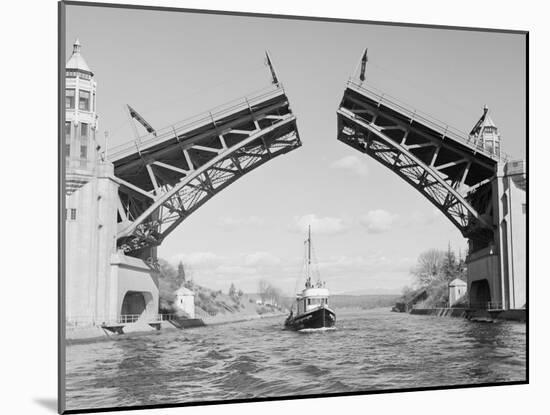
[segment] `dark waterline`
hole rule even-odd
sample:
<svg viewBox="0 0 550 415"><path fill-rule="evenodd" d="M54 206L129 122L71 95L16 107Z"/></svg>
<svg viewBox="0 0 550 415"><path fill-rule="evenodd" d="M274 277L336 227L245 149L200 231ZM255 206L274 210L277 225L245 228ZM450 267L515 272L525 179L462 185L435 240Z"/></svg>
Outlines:
<svg viewBox="0 0 550 415"><path fill-rule="evenodd" d="M282 330L284 317L179 331L162 332L144 336L124 338L116 341L67 346L67 409L182 403L214 400L254 398L436 386L459 385L494 382L522 381L526 380L526 328L524 324L508 322L490 324L472 322L458 318L445 318L392 313L385 309L359 311L337 311L336 330L304 333Z"/></svg>

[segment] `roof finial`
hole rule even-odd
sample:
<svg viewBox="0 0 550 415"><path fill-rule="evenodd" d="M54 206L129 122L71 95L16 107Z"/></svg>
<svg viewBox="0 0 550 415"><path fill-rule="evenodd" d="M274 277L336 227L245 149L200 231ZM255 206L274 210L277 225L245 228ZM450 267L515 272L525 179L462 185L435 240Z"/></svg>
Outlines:
<svg viewBox="0 0 550 415"><path fill-rule="evenodd" d="M483 108L484 114L484 115L487 114L488 110L488 106L485 104Z"/></svg>
<svg viewBox="0 0 550 415"><path fill-rule="evenodd" d="M278 77L277 76L273 65L270 58L269 52L267 50L265 51L267 66L268 64L271 74L272 78L272 82L273 84L278 85L279 83Z"/></svg>
<svg viewBox="0 0 550 415"><path fill-rule="evenodd" d="M365 48L364 52L361 59L361 65L360 74L359 79L360 77L361 82L365 81L366 77L365 78L366 67L368 60L368 55L367 57L368 49L369 48Z"/></svg>
<svg viewBox="0 0 550 415"><path fill-rule="evenodd" d="M81 47L78 37L73 45L73 54L80 53L80 47Z"/></svg>

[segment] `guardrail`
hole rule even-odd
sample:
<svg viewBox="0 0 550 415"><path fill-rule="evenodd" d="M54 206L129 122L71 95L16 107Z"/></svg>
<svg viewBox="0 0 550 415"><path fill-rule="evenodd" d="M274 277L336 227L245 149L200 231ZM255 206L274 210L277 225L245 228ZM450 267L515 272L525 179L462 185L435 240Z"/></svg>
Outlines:
<svg viewBox="0 0 550 415"><path fill-rule="evenodd" d="M219 311L211 311L213 312L206 311L201 308L197 307L195 307L195 316L202 317L213 317L221 313L217 312Z"/></svg>
<svg viewBox="0 0 550 415"><path fill-rule="evenodd" d="M68 316L66 319L66 327L71 328L90 326L99 326L134 323L138 321L142 318L144 322L149 323L175 320L177 316L174 314L159 314L151 316L140 314L123 314L114 320L107 318L95 318L88 316Z"/></svg>
<svg viewBox="0 0 550 415"><path fill-rule="evenodd" d="M416 109L411 105L404 103L393 97L371 86L367 87L364 83L354 78L349 78L347 85L359 90L377 102L406 115L412 120L417 121L428 126L442 135L442 137L447 137L463 144L475 151L483 154L493 159L500 161L507 161L511 159L511 156L499 150L499 153L492 153L483 148L482 144L468 134L425 113Z"/></svg>
<svg viewBox="0 0 550 415"><path fill-rule="evenodd" d="M431 307L427 307L423 305L413 304L412 309L417 309L436 308L450 308L449 305L449 303L438 303Z"/></svg>
<svg viewBox="0 0 550 415"><path fill-rule="evenodd" d="M137 322L142 317L145 322L149 323L153 322L170 321L175 319L175 314L158 314L149 318L147 315L139 314L130 314L126 315L120 315L116 323L124 324Z"/></svg>
<svg viewBox="0 0 550 415"><path fill-rule="evenodd" d="M502 310L503 308L502 303L500 302L475 302L469 304L469 308L473 309L486 310L490 311L493 310Z"/></svg>
<svg viewBox="0 0 550 415"><path fill-rule="evenodd" d="M282 84L277 84L253 92L247 95L225 103L210 110L175 123L151 133L141 136L136 139L108 149L108 159L114 160L130 150L134 150L138 152L148 146L179 135L186 131L190 131L199 126L210 123L227 115L235 112L239 109L246 109L259 102L263 101L285 92Z"/></svg>

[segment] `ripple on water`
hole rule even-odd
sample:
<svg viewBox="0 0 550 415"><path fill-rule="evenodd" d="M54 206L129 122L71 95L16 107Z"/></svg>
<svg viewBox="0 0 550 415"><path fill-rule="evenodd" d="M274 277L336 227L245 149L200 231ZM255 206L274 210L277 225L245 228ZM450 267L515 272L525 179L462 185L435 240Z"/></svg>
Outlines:
<svg viewBox="0 0 550 415"><path fill-rule="evenodd" d="M67 350L67 401L69 409L144 404L169 403L261 397L302 395L335 392L357 391L525 380L526 338L525 325L512 323L482 324L448 318L428 318L377 310L339 313L337 330L304 334L281 330L282 322L267 319L184 331L168 332L122 338L116 341L69 346Z"/></svg>

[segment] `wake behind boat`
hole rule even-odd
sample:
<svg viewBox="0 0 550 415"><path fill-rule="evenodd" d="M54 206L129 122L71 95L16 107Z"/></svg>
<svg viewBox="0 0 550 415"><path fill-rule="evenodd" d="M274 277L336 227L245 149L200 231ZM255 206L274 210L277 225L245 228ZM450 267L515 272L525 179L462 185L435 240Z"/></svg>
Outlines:
<svg viewBox="0 0 550 415"><path fill-rule="evenodd" d="M311 230L309 227L308 234L308 238L305 242L307 245L307 260L305 288L296 297L296 312L294 315L294 304L291 308L291 311L284 324L286 329L300 330L330 328L334 327L336 319L334 311L329 308L329 290L325 287L325 283L318 279L315 284L312 283L311 266Z"/></svg>

